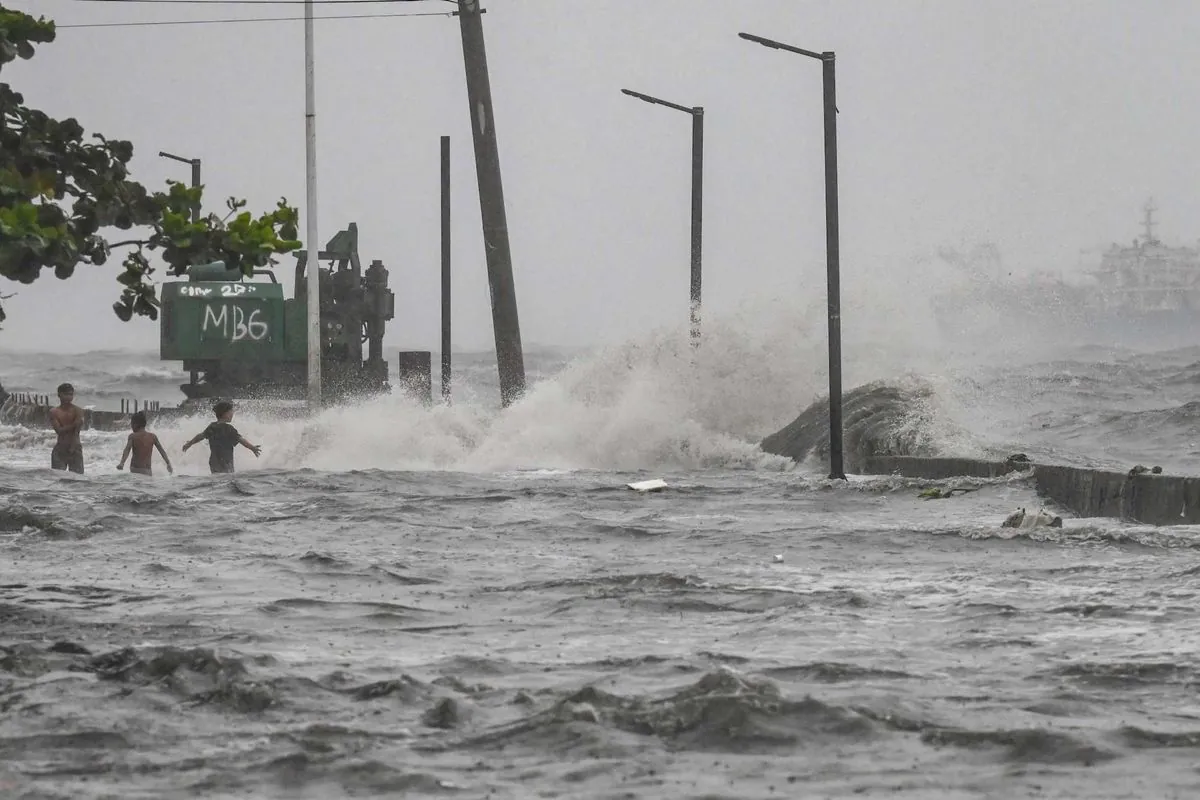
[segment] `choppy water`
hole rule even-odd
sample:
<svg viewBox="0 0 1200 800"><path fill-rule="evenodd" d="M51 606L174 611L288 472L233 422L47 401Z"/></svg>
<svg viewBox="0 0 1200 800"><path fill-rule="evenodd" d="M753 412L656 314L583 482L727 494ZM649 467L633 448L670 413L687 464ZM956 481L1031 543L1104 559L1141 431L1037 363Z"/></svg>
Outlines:
<svg viewBox="0 0 1200 800"><path fill-rule="evenodd" d="M949 482L968 491L940 501L917 498L926 483L879 477L830 485L817 465L796 467L756 451L754 441L786 423L821 390L823 342L712 324L699 354L677 336L574 358L530 355L537 381L527 400L500 415L494 408L494 379L486 362L466 360L455 406L424 410L398 398L326 413L311 427L242 414L234 422L265 449L261 462L240 453L236 478L205 476L206 453L177 453L202 422L159 430L181 474L142 480L115 472L122 436L88 432L85 478L46 471L48 433L0 428L0 796L60 798L290 797L639 798L681 797L1190 798L1199 782L1200 720L1197 602L1200 538L1195 528L1150 528L1070 518L1062 530L1011 531L998 526L1012 507L1039 505L1030 485L1017 480ZM937 403L914 411L914 422L946 452L1022 451L1063 461L1200 471L1194 388L1200 380L1200 351L1148 354L1085 351L907 359L851 342L849 382L914 373L938 385ZM92 357L81 390L171 400L174 378L146 355L110 353ZM48 391L80 362L4 355L0 375L9 389ZM641 496L622 484L662 476L670 490ZM127 384L136 368L150 386Z"/></svg>

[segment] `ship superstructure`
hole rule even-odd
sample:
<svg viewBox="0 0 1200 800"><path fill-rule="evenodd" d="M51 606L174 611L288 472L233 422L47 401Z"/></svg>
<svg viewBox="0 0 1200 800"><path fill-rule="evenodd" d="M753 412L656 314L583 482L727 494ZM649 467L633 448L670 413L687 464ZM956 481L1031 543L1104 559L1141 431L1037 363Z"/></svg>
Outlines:
<svg viewBox="0 0 1200 800"><path fill-rule="evenodd" d="M1095 282L1094 291L1086 293L1088 304L1100 311L1119 314L1123 312L1133 315L1187 312L1200 312L1200 249L1193 247L1174 247L1166 245L1155 235L1153 214L1156 209L1151 199L1144 207L1143 235L1128 246L1113 245L1103 253L1099 267L1090 274Z"/></svg>
<svg viewBox="0 0 1200 800"><path fill-rule="evenodd" d="M1007 276L994 247L978 249L965 258L949 251L941 256L966 280L932 298L932 309L943 333L951 340L970 339L992 340L1000 327L1005 337L1068 344L1163 349L1200 345L1200 247L1166 245L1155 233L1155 206L1152 199L1143 208L1142 235L1127 245L1113 244L1101 253L1098 265L1073 280L1044 275L1016 278Z"/></svg>

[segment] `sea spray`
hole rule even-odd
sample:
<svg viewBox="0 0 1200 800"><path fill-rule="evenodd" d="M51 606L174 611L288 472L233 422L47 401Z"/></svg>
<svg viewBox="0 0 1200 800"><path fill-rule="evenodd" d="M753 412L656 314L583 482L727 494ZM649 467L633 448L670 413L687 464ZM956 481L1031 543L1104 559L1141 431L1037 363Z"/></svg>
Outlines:
<svg viewBox="0 0 1200 800"><path fill-rule="evenodd" d="M467 401L427 409L399 394L324 412L309 428L319 430L320 444L302 453L286 444L281 449L288 461L320 469L445 469L483 472L534 468L628 470L667 468L791 468L789 461L764 454L757 445L763 436L791 420L825 389L825 342L810 333L821 326L781 301L767 301L741 309L735 316L707 318L700 346L694 349L682 329L657 330L644 337L574 358L556 373L535 382L520 401L502 412ZM849 373L860 379L903 375L911 340L851 345L855 361ZM936 425L937 409L930 406L916 424ZM294 428L287 438L298 443Z"/></svg>
<svg viewBox="0 0 1200 800"><path fill-rule="evenodd" d="M762 453L758 441L787 423L827 391L827 357L823 304L812 302L799 314L794 302L777 298L747 303L729 316L707 315L700 345L693 348L683 327L656 330L622 344L564 359L558 352L543 360L531 351L531 386L521 401L502 411L497 407L492 374L482 361L455 382L453 404L425 406L399 392L327 409L311 420L275 418L258 403L240 403L233 424L265 450L259 459L238 451L238 469L397 470L444 470L486 472L520 469L610 470L735 468L792 469L791 461ZM845 352L847 388L875 379L900 379L921 362L934 366L940 357L915 331L877 340L848 335ZM85 436L85 450L92 473L111 471L123 446L124 433ZM210 420L202 412L192 419L152 426L172 454ZM206 474L204 456L176 456L176 465L181 474ZM940 410L931 404L909 422L931 428L928 435L935 438Z"/></svg>

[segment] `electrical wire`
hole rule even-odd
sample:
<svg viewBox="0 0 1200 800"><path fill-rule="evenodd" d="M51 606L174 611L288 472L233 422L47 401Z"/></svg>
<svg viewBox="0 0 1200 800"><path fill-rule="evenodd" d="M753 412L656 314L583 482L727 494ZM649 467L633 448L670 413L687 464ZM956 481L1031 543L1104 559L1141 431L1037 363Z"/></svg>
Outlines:
<svg viewBox="0 0 1200 800"><path fill-rule="evenodd" d="M93 28L117 28L159 26L279 22L304 21L306 17L272 17L270 18L245 18L155 21L98 23L68 24L55 24L55 30ZM313 16L314 20L378 19L385 18L414 17L448 17L453 15L449 12L418 12L412 13L341 15L333 15Z"/></svg>
<svg viewBox="0 0 1200 800"><path fill-rule="evenodd" d="M112 4L122 3L127 4L133 3L144 4L171 5L303 5L308 0L73 0L73 2L107 3ZM429 2L429 0L311 0L314 5L356 5L419 2ZM453 3L457 0L444 0Z"/></svg>

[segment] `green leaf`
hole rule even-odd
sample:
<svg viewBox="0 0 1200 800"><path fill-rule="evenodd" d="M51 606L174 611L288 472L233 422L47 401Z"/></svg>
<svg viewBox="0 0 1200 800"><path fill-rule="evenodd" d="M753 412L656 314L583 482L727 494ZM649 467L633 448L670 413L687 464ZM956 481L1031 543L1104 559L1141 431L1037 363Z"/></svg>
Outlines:
<svg viewBox="0 0 1200 800"><path fill-rule="evenodd" d="M129 165L135 150L132 142L98 133L88 134L76 118L59 120L26 105L24 96L0 81L0 277L29 284L50 268L61 280L71 277L80 263L110 268L123 290L113 309L125 321L136 315L157 318L157 303L151 260L164 263L169 274L180 275L192 264L224 259L232 268L245 269L272 263L275 256L301 248L298 238L299 212L283 198L266 213L256 216L246 209L247 201L232 196L226 203L231 214L237 215L227 223L212 213L193 223L192 216L203 208L203 189L168 180L163 191L151 192L130 177ZM50 21L0 7L0 65L35 55L36 45L55 41L55 27ZM126 240L137 248L126 255L119 269L108 266L113 240ZM132 232L114 236L113 228Z"/></svg>

